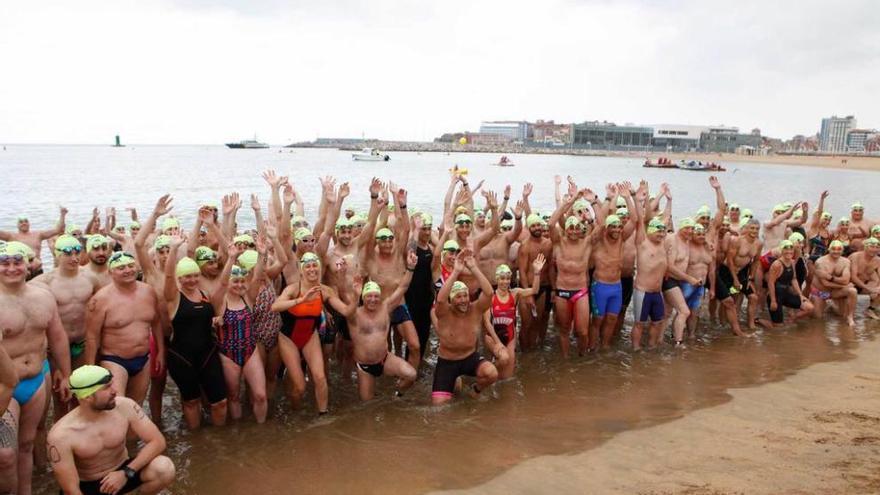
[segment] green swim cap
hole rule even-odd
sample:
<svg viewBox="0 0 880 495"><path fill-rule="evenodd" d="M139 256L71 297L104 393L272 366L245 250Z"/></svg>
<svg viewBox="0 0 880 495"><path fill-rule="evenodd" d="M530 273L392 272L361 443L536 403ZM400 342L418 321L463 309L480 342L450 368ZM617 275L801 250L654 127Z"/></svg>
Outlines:
<svg viewBox="0 0 880 495"><path fill-rule="evenodd" d="M299 224L309 224L304 216L297 215L292 217L291 222L292 225Z"/></svg>
<svg viewBox="0 0 880 495"><path fill-rule="evenodd" d="M876 235L874 234L880 233L880 225L874 225L871 229L871 235Z"/></svg>
<svg viewBox="0 0 880 495"><path fill-rule="evenodd" d="M472 223L472 220L470 216L465 213L461 213L455 217L455 219L454 223L458 225L458 224L465 223Z"/></svg>
<svg viewBox="0 0 880 495"><path fill-rule="evenodd" d="M29 248L24 244L18 241L11 241L3 243L3 250L0 254L13 255L20 255L25 258L29 258Z"/></svg>
<svg viewBox="0 0 880 495"><path fill-rule="evenodd" d="M661 231L666 231L666 224L661 221L657 219L651 219L647 227L646 232L649 234L655 233Z"/></svg>
<svg viewBox="0 0 880 495"><path fill-rule="evenodd" d="M741 211L741 216L749 218L753 218L755 216L754 215L751 209L746 208Z"/></svg>
<svg viewBox="0 0 880 495"><path fill-rule="evenodd" d="M795 205L793 203L789 201L786 201L780 204L787 210L790 209Z"/></svg>
<svg viewBox="0 0 880 495"><path fill-rule="evenodd" d="M587 210L589 206L589 202L584 199L579 199L574 202L572 209L575 213L580 213Z"/></svg>
<svg viewBox="0 0 880 495"><path fill-rule="evenodd" d="M140 229L141 227L140 223L136 221L134 221L130 223L128 227L129 229L129 231L132 231L134 229Z"/></svg>
<svg viewBox="0 0 880 495"><path fill-rule="evenodd" d="M433 217L431 214L425 213L421 213L422 225L424 227L431 227L433 224Z"/></svg>
<svg viewBox="0 0 880 495"><path fill-rule="evenodd" d="M70 235L65 234L58 237L55 242L54 246L54 250L56 255L62 253L63 249L81 248L81 245L78 239Z"/></svg>
<svg viewBox="0 0 880 495"><path fill-rule="evenodd" d="M619 216L615 214L610 214L612 215L608 215L605 219L604 225L607 227L614 226L620 226L622 225L622 221Z"/></svg>
<svg viewBox="0 0 880 495"><path fill-rule="evenodd" d="M316 263L320 266L320 258L316 254L311 252L306 252L300 259L300 266L303 266L309 263Z"/></svg>
<svg viewBox="0 0 880 495"><path fill-rule="evenodd" d="M111 270L118 268L124 267L135 263L135 257L131 254L123 251L119 251L111 255L108 261L108 269Z"/></svg>
<svg viewBox="0 0 880 495"><path fill-rule="evenodd" d="M616 206L619 207L626 207L627 205L625 198L622 196L618 196L616 202Z"/></svg>
<svg viewBox="0 0 880 495"><path fill-rule="evenodd" d="M98 247L105 244L109 244L109 239L100 234L96 234L88 237L86 244L86 251L89 252Z"/></svg>
<svg viewBox="0 0 880 495"><path fill-rule="evenodd" d="M694 233L705 233L706 230L705 227L701 224L698 223L694 225Z"/></svg>
<svg viewBox="0 0 880 495"><path fill-rule="evenodd" d="M577 217L573 216L570 216L566 218L565 225L565 229L567 229L571 227L576 227L580 226L581 222L580 221Z"/></svg>
<svg viewBox="0 0 880 495"><path fill-rule="evenodd" d="M535 225L542 225L545 223L541 216L536 213L533 213L527 216L526 223L527 227L530 228Z"/></svg>
<svg viewBox="0 0 880 495"><path fill-rule="evenodd" d="M786 205L779 203L781 204L776 204L773 208L773 213L783 213L787 211L789 209L784 206Z"/></svg>
<svg viewBox="0 0 880 495"><path fill-rule="evenodd" d="M695 223L693 219L689 217L686 217L679 220L679 229L692 228L694 227Z"/></svg>
<svg viewBox="0 0 880 495"><path fill-rule="evenodd" d="M782 250L789 249L793 249L794 245L792 241L788 240L782 240L779 245L779 249Z"/></svg>
<svg viewBox="0 0 880 495"><path fill-rule="evenodd" d="M621 208L617 208L615 214L619 217L629 217L630 215L628 208L624 207L619 207Z"/></svg>
<svg viewBox="0 0 880 495"><path fill-rule="evenodd" d="M861 202L857 201L851 205L851 209L855 210L858 209L864 209L864 205Z"/></svg>
<svg viewBox="0 0 880 495"><path fill-rule="evenodd" d="M697 210L695 217L698 218L711 217L711 211L709 207L710 206L704 205Z"/></svg>
<svg viewBox="0 0 880 495"><path fill-rule="evenodd" d="M163 232L170 229L175 228L180 228L180 223L178 219L173 217L168 217L163 220L162 225L162 230Z"/></svg>
<svg viewBox="0 0 880 495"><path fill-rule="evenodd" d="M841 250L845 248L845 244L841 241L839 240L835 240L831 242L829 246L829 250L832 249L841 249Z"/></svg>
<svg viewBox="0 0 880 495"><path fill-rule="evenodd" d="M877 240L879 239L873 237L869 237L863 242L863 246L880 246L880 240Z"/></svg>
<svg viewBox="0 0 880 495"><path fill-rule="evenodd" d="M390 229L386 228L381 228L376 232L375 237L377 239L388 239L388 238L392 239L394 238L394 234Z"/></svg>
<svg viewBox="0 0 880 495"><path fill-rule="evenodd" d="M27 215L22 214L17 217L17 222L27 221L29 220Z"/></svg>
<svg viewBox="0 0 880 495"><path fill-rule="evenodd" d="M793 243L803 243L805 240L804 236L801 233L797 232L793 232L787 239Z"/></svg>
<svg viewBox="0 0 880 495"><path fill-rule="evenodd" d="M345 218L340 218L336 221L335 225L335 229L338 231L344 228L350 228L352 227L352 223L349 219Z"/></svg>
<svg viewBox="0 0 880 495"><path fill-rule="evenodd" d="M821 219L830 221L832 219L832 215L830 212L824 211L823 212L821 215Z"/></svg>
<svg viewBox="0 0 880 495"><path fill-rule="evenodd" d="M474 215L477 217L480 216L484 216L487 214L481 209L475 209L474 211Z"/></svg>
<svg viewBox="0 0 880 495"><path fill-rule="evenodd" d="M381 295L381 288L379 284L373 281L367 281L363 286L361 294L364 296L370 293L376 293Z"/></svg>
<svg viewBox="0 0 880 495"><path fill-rule="evenodd" d="M296 242L300 242L304 239L313 234L308 228L300 227L295 230L294 234L294 238Z"/></svg>
<svg viewBox="0 0 880 495"><path fill-rule="evenodd" d="M728 208L730 210L741 210L741 206L736 203L731 203Z"/></svg>
<svg viewBox="0 0 880 495"><path fill-rule="evenodd" d="M100 366L92 365L83 365L72 372L69 378L69 384L71 393L79 399L84 399L92 395L111 383L112 379L112 375L110 371Z"/></svg>
<svg viewBox="0 0 880 495"><path fill-rule="evenodd" d="M195 249L195 260L199 267L201 267L209 262L217 259L217 255L214 250L207 246L200 246Z"/></svg>
<svg viewBox="0 0 880 495"><path fill-rule="evenodd" d="M156 237L154 241L154 249L158 250L166 247L170 247L171 240L171 236L165 235L163 234Z"/></svg>
<svg viewBox="0 0 880 495"><path fill-rule="evenodd" d="M449 298L451 301L453 297L459 293L463 292L467 293L468 289L467 285L461 281L455 281L452 286L450 291Z"/></svg>
<svg viewBox="0 0 880 495"><path fill-rule="evenodd" d="M500 264L496 269L495 273L496 277L498 277L504 275L512 275L512 271L510 267L506 264Z"/></svg>
<svg viewBox="0 0 880 495"><path fill-rule="evenodd" d="M797 219L802 217L803 215L803 210L799 209L797 209L793 211L792 216L793 219Z"/></svg>
<svg viewBox="0 0 880 495"><path fill-rule="evenodd" d="M741 220L740 218L739 227L741 228L745 227L749 222L752 219L748 218L750 217L742 216Z"/></svg>
<svg viewBox="0 0 880 495"><path fill-rule="evenodd" d="M189 257L185 257L177 262L175 273L178 278L190 275L200 274L200 270L199 266L196 261Z"/></svg>
<svg viewBox="0 0 880 495"><path fill-rule="evenodd" d="M851 223L849 217L845 216L842 216L838 221L838 225L846 223L847 224Z"/></svg>
<svg viewBox="0 0 880 495"><path fill-rule="evenodd" d="M249 271L253 269L255 265L256 266L259 256L258 252L256 250L248 249L241 253L236 260L238 265L245 269Z"/></svg>
<svg viewBox="0 0 880 495"><path fill-rule="evenodd" d="M443 251L458 251L460 250L460 246L458 242L454 240L451 239L446 241L443 245Z"/></svg>
<svg viewBox="0 0 880 495"><path fill-rule="evenodd" d="M500 227L503 229L508 229L508 228L512 230L515 226L515 224L514 220L510 219L506 220L504 220L500 222Z"/></svg>
<svg viewBox="0 0 880 495"><path fill-rule="evenodd" d="M233 238L233 243L236 244L243 243L249 245L251 245L255 243L254 239L251 235L247 234L241 234Z"/></svg>

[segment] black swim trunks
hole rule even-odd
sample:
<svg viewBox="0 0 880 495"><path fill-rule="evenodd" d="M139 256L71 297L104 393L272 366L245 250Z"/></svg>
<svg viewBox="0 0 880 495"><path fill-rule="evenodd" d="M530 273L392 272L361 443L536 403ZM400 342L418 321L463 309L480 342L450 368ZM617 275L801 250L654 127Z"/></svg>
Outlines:
<svg viewBox="0 0 880 495"><path fill-rule="evenodd" d="M479 367L485 359L476 352L463 359L459 360L448 360L441 357L437 358L432 389L432 397L452 397L454 390L456 381L458 377L463 375L475 377Z"/></svg>
<svg viewBox="0 0 880 495"><path fill-rule="evenodd" d="M100 491L101 483L101 479L96 480L86 481L80 481L79 486L83 495L105 495ZM137 472L133 478L127 480L126 484L116 493L119 494L129 493L135 490L143 484L140 476L140 472ZM114 470L120 470L128 465L134 459L130 458ZM63 491L58 492L63 495Z"/></svg>

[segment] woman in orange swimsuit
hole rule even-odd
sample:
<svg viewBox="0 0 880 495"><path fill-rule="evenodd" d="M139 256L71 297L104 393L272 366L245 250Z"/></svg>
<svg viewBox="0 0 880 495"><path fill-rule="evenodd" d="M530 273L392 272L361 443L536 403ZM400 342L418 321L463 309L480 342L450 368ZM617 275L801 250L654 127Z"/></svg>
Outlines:
<svg viewBox="0 0 880 495"><path fill-rule="evenodd" d="M324 294L334 293L333 289L321 284L321 264L318 256L313 253L306 253L300 259L300 275L298 283L287 286L272 305L272 310L281 313L282 327L278 343L281 356L293 384L292 403L297 405L305 393L306 384L301 359L305 358L315 389L315 393L319 414L328 413L328 388L320 340L317 332L322 320Z"/></svg>

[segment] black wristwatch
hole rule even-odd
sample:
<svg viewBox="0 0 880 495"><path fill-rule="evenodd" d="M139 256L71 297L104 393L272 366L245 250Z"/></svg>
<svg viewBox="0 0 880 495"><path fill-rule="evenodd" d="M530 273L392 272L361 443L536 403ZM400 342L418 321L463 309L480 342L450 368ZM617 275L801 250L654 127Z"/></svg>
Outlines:
<svg viewBox="0 0 880 495"><path fill-rule="evenodd" d="M124 471L125 476L128 480L132 480L137 476L137 472L128 466L124 466L122 469L123 473Z"/></svg>

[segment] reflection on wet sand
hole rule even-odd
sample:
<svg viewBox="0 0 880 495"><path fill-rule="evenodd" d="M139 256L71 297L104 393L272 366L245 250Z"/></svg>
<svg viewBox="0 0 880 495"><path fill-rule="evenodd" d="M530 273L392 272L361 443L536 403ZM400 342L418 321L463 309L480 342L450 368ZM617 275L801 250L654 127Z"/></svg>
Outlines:
<svg viewBox="0 0 880 495"><path fill-rule="evenodd" d="M560 363L555 347L524 355L516 379L497 385L493 397L476 401L466 398L438 411L429 406L430 376L425 376L415 390L402 400L391 400L388 383L376 401L358 405L353 387L334 395L332 419L313 419L308 406L300 413L286 415L261 427L247 421L226 429L209 429L193 434L179 429L169 435L169 452L178 464L180 476L174 493L285 493L298 492L419 493L435 489L468 487L485 481L522 461L536 456L578 452L592 448L619 432L654 425L728 400L727 388L746 387L779 380L811 364L848 358L859 340L866 338L867 331L844 329L832 321L808 323L792 329L760 334L750 339L737 339L715 329L686 349L634 354L621 350ZM334 390L344 389L337 375ZM287 403L277 404L278 411L286 411Z"/></svg>

